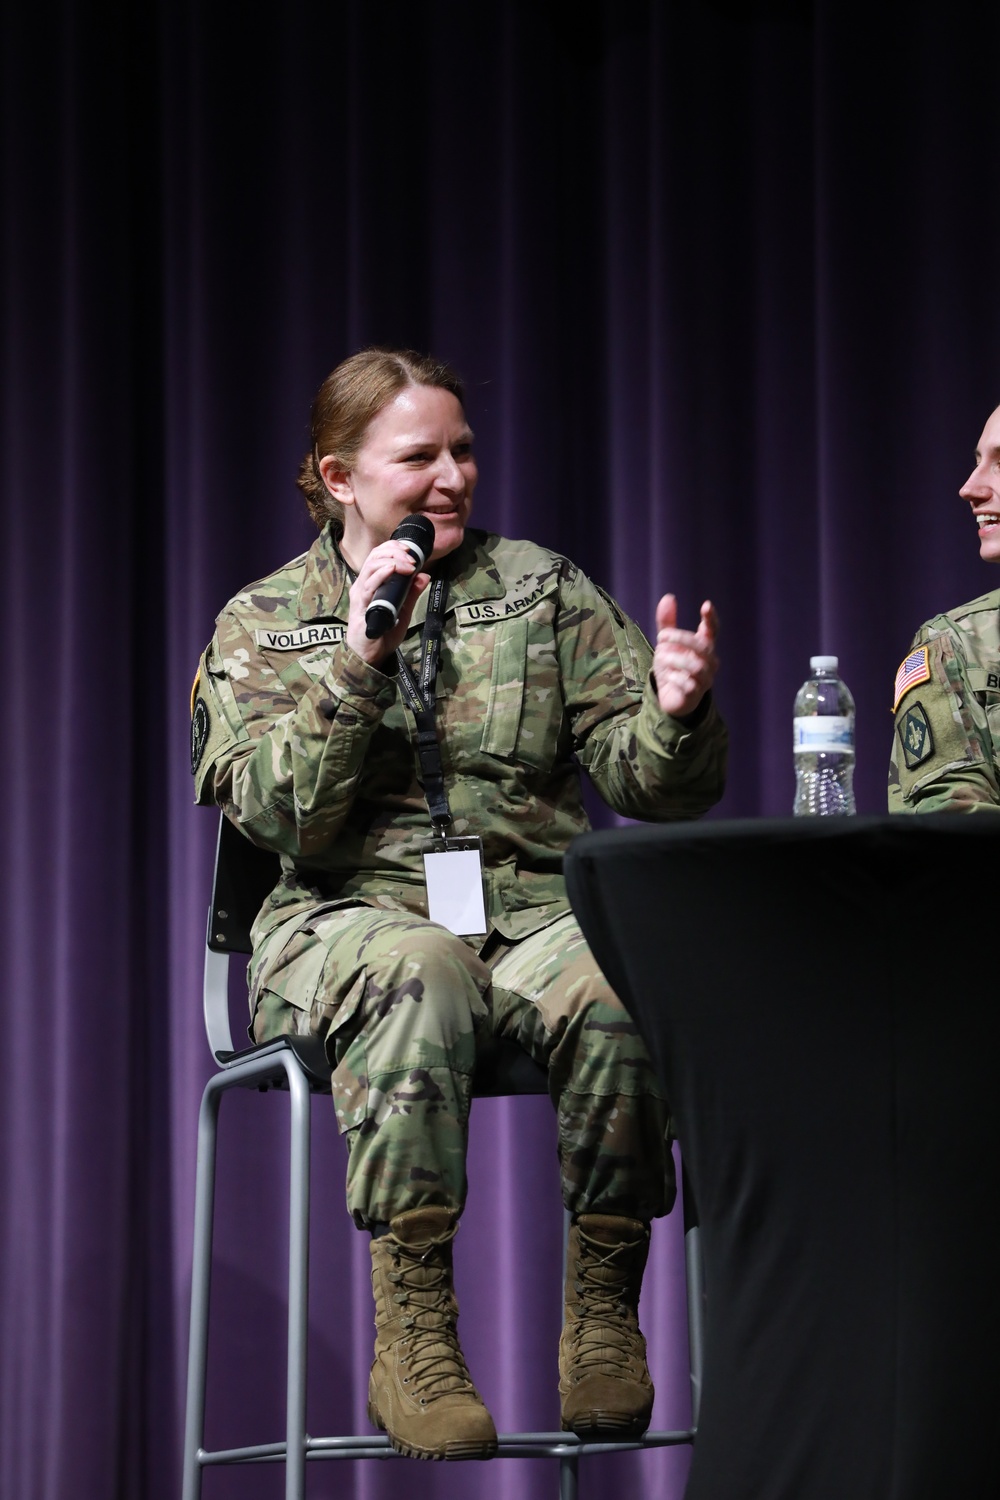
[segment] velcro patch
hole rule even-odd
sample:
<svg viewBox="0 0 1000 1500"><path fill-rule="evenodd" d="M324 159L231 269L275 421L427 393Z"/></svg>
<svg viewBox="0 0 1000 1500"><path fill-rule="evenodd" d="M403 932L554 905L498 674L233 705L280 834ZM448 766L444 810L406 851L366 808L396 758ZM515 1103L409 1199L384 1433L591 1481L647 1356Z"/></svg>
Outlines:
<svg viewBox="0 0 1000 1500"><path fill-rule="evenodd" d="M929 654L927 646L923 646L906 657L900 665L895 678L893 712L897 709L901 700L911 688L930 679Z"/></svg>
<svg viewBox="0 0 1000 1500"><path fill-rule="evenodd" d="M910 706L897 724L897 731L903 751L906 770L912 771L930 758L934 752L934 742L931 727L922 704L917 700Z"/></svg>
<svg viewBox="0 0 1000 1500"><path fill-rule="evenodd" d="M255 641L260 649L273 651L307 651L319 646L340 644L346 636L346 624L337 623L302 627L290 630L257 629L254 633Z"/></svg>
<svg viewBox="0 0 1000 1500"><path fill-rule="evenodd" d="M192 774L196 773L199 767L207 744L210 720L208 707L204 699L199 696L195 701L191 724L191 764Z"/></svg>

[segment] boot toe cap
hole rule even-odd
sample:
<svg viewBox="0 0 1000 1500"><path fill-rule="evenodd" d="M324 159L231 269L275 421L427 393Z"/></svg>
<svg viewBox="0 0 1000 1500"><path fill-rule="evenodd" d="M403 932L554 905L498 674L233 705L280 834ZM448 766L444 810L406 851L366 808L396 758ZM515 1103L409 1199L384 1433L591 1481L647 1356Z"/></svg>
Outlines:
<svg viewBox="0 0 1000 1500"><path fill-rule="evenodd" d="M586 1375L563 1392L561 1422L563 1430L572 1431L582 1438L600 1434L613 1434L617 1436L639 1436L649 1427L654 1395L652 1385L647 1381L632 1381L593 1373Z"/></svg>

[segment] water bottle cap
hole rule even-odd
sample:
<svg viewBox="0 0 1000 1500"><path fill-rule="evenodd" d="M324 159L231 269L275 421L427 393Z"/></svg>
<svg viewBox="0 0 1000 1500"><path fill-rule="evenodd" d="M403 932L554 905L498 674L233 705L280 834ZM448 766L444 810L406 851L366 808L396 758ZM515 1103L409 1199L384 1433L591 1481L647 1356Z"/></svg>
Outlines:
<svg viewBox="0 0 1000 1500"><path fill-rule="evenodd" d="M839 661L838 656L828 655L817 655L810 658L810 668L815 673L823 675L837 674Z"/></svg>

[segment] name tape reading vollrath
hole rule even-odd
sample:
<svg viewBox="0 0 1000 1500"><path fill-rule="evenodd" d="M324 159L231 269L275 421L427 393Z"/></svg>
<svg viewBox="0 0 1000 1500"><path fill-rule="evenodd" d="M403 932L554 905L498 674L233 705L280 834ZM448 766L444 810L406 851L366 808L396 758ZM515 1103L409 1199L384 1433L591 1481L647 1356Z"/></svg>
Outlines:
<svg viewBox="0 0 1000 1500"><path fill-rule="evenodd" d="M254 632L255 640L258 647L264 650L281 651L304 651L321 646L339 644L346 636L346 624L326 624L283 631L279 630L259 629Z"/></svg>

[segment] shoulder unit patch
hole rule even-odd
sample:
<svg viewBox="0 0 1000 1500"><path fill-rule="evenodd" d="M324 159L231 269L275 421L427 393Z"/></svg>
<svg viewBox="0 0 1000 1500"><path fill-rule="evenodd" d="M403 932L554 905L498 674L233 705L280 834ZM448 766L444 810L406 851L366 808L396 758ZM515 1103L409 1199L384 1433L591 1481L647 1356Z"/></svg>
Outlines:
<svg viewBox="0 0 1000 1500"><path fill-rule="evenodd" d="M191 760L192 774L196 773L203 757L208 737L209 725L209 712L208 707L203 697L198 696L195 701L191 724Z"/></svg>
<svg viewBox="0 0 1000 1500"><path fill-rule="evenodd" d="M917 700L907 710L897 724L897 731L904 756L905 769L912 771L930 758L934 752L934 742L931 727L922 704Z"/></svg>

